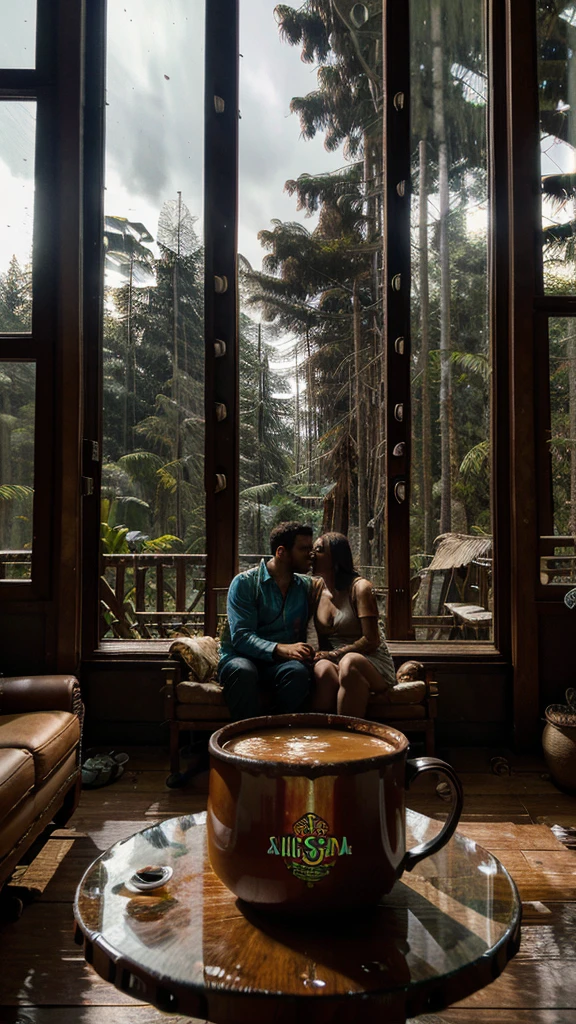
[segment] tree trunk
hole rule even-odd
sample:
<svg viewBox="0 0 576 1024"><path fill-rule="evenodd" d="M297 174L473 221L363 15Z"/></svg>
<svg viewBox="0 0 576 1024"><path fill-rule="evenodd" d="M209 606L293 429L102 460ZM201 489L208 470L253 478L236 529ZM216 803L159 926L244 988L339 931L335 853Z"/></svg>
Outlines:
<svg viewBox="0 0 576 1024"><path fill-rule="evenodd" d="M420 140L419 147L419 276L420 300L421 342L420 354L421 372L421 446L422 472L422 503L424 518L423 527L423 549L426 554L432 553L433 536L431 436L432 432L429 375L429 319L430 313L429 292L428 241L428 193L426 147L426 140Z"/></svg>
<svg viewBox="0 0 576 1024"><path fill-rule="evenodd" d="M576 332L575 328L571 328L567 340L568 371L569 389L569 426L570 448L570 507L569 530L572 536L576 538Z"/></svg>
<svg viewBox="0 0 576 1024"><path fill-rule="evenodd" d="M297 347L295 347L295 402L294 435L294 454L295 474L298 475L300 471L300 406L299 383L299 377L298 356Z"/></svg>
<svg viewBox="0 0 576 1024"><path fill-rule="evenodd" d="M450 434L451 371L450 357L451 343L450 276L448 230L449 206L449 177L444 98L441 8L439 0L431 0L431 24L434 128L438 149L438 181L440 216L439 250L440 266L440 421L441 447L441 489L440 534L451 530L451 479Z"/></svg>
<svg viewBox="0 0 576 1024"><path fill-rule="evenodd" d="M263 485L264 479L263 454L264 438L264 382L263 378L264 370L262 352L262 329L260 321L258 324L258 368L259 372L258 395L257 432L258 456L258 479L259 485ZM260 495L257 500L256 525L256 543L255 552L257 553L263 550L261 542L261 512L260 510L261 498Z"/></svg>
<svg viewBox="0 0 576 1024"><path fill-rule="evenodd" d="M307 457L308 461L307 476L307 481L310 486L312 482L312 468L314 445L314 423L313 404L314 396L312 376L310 336L309 331L309 326L307 323L306 330L306 345L307 349L306 372L307 408L307 429L308 433L307 446Z"/></svg>
<svg viewBox="0 0 576 1024"><path fill-rule="evenodd" d="M132 450L136 448L135 437L137 376L136 367L136 347L132 329L133 309L133 282L134 254L132 251L130 257L129 282L128 307L128 342L129 358L132 377L130 402L131 406L131 414L130 437Z"/></svg>
<svg viewBox="0 0 576 1024"><path fill-rule="evenodd" d="M370 565L370 553L368 535L367 471L366 430L366 413L361 380L361 364L362 324L361 307L358 294L359 290L358 279L355 278L353 286L353 325L355 368L355 396L357 457L358 503L359 551L360 566L366 566Z"/></svg>

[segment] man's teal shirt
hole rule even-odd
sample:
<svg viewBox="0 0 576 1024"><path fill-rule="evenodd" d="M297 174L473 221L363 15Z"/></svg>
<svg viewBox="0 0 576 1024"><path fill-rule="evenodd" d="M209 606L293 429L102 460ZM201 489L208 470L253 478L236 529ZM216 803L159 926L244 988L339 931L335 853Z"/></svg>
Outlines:
<svg viewBox="0 0 576 1024"><path fill-rule="evenodd" d="M260 565L239 574L231 581L227 602L227 624L222 635L221 646L220 668L231 657L240 656L271 663L277 643L290 644L306 640L309 603L308 596L312 581L311 577L295 573L285 598L267 568L266 562L263 558Z"/></svg>

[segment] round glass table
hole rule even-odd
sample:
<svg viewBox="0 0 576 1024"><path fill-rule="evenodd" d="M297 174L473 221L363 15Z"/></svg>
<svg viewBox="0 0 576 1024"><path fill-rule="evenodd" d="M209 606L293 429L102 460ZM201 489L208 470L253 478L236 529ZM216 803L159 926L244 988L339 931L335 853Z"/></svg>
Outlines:
<svg viewBox="0 0 576 1024"><path fill-rule="evenodd" d="M124 991L161 1009L224 1024L292 1024L303 1013L312 1013L315 1024L368 1022L404 1022L406 1018L440 1010L494 981L519 948L521 907L515 885L499 861L474 842L456 833L444 850L418 864L411 874L406 873L377 907L350 912L294 917L271 915L241 904L211 871L206 852L204 813L166 820L114 845L91 864L80 882L75 899L76 940L84 946L86 959L102 977ZM135 871L156 866L168 866L173 872L162 888L139 892L129 880ZM407 846L414 846L435 834L440 824L413 811L407 811Z"/></svg>

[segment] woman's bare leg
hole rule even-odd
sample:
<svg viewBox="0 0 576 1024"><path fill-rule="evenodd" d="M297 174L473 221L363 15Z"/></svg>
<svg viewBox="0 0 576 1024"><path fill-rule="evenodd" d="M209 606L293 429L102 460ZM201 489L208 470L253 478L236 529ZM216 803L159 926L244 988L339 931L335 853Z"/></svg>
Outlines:
<svg viewBox="0 0 576 1024"><path fill-rule="evenodd" d="M336 709L339 684L339 674L338 665L327 660L323 659L314 664L314 683L312 703L312 711L327 713L335 713Z"/></svg>
<svg viewBox="0 0 576 1024"><path fill-rule="evenodd" d="M377 669L361 654L352 653L344 655L338 664L339 684L337 703L338 714L361 718L365 716L370 693L373 690L381 689L381 676Z"/></svg>

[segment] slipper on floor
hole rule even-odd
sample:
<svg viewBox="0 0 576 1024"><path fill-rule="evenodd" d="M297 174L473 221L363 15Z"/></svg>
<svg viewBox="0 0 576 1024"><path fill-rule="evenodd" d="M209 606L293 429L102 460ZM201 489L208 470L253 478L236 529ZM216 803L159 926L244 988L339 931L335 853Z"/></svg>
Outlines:
<svg viewBox="0 0 576 1024"><path fill-rule="evenodd" d="M124 771L124 765L129 759L127 754L111 752L110 754L97 754L86 759L82 766L82 788L99 788L107 785L120 778Z"/></svg>

